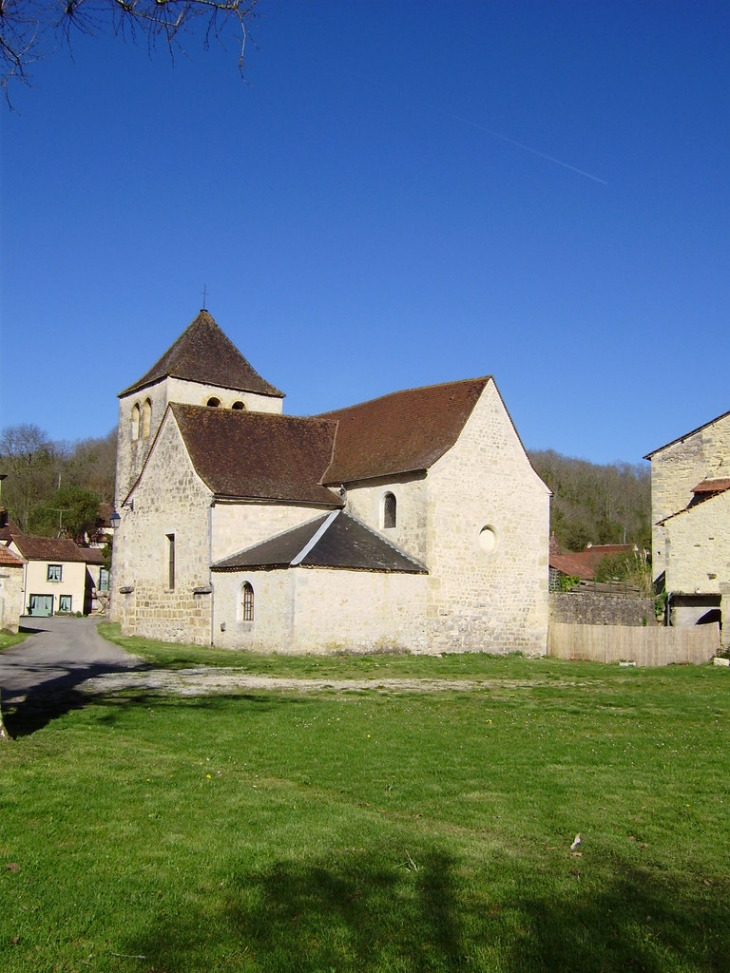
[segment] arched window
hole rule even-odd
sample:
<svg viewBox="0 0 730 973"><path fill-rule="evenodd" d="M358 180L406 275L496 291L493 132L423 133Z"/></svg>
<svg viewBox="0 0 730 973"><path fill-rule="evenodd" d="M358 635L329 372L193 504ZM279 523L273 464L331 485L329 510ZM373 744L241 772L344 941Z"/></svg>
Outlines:
<svg viewBox="0 0 730 973"><path fill-rule="evenodd" d="M131 437L134 442L139 438L140 426L140 410L139 405L135 403L131 412Z"/></svg>
<svg viewBox="0 0 730 973"><path fill-rule="evenodd" d="M220 406L220 400L216 397L211 397L207 402L207 406L210 407L216 408Z"/></svg>
<svg viewBox="0 0 730 973"><path fill-rule="evenodd" d="M150 434L151 416L151 412L152 406L151 401L148 397L143 404L142 409L142 427L141 432L142 438L149 438Z"/></svg>
<svg viewBox="0 0 730 973"><path fill-rule="evenodd" d="M242 616L243 621L254 621L254 591L252 586L249 582L245 582L242 588L242 600L241 604Z"/></svg>
<svg viewBox="0 0 730 973"><path fill-rule="evenodd" d="M389 492L384 495L383 502L383 528L394 528L396 525L396 509L397 507L395 494Z"/></svg>
<svg viewBox="0 0 730 973"><path fill-rule="evenodd" d="M245 404L241 401L237 401L233 403L232 408L234 410L245 410L246 408Z"/></svg>

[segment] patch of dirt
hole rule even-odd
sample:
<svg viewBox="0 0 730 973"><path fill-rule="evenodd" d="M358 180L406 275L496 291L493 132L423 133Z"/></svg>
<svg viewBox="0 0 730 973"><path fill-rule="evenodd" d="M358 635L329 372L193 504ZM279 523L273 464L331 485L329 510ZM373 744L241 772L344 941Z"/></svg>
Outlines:
<svg viewBox="0 0 730 973"><path fill-rule="evenodd" d="M209 667L198 667L190 669L133 671L126 673L113 673L95 677L80 684L77 688L82 692L92 694L134 690L157 691L184 696L198 696L257 690L306 693L326 690L358 692L416 692L471 691L505 686L505 681L429 679L406 678L400 679L354 679L340 680L272 677L252 675L233 669ZM534 681L510 681L511 685L535 686Z"/></svg>

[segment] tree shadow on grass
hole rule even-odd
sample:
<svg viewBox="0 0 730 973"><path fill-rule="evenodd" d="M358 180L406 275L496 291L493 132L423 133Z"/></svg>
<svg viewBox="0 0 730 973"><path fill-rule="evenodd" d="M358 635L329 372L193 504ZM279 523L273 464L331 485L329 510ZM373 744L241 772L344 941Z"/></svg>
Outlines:
<svg viewBox="0 0 730 973"><path fill-rule="evenodd" d="M87 680L117 673L141 672L150 667L146 666L133 667L93 663L85 666L75 665L61 668L57 663L52 666L54 676L46 679L46 672L38 671L38 685L26 690L18 691L2 690L3 715L6 728L13 739L28 736L42 729L54 720L68 713L94 704L97 698L94 694L81 691L77 687Z"/></svg>
<svg viewBox="0 0 730 973"><path fill-rule="evenodd" d="M211 925L210 919L188 913L160 919L143 939L135 938L123 949L146 957L153 970L188 971L207 968L204 957L218 956L210 968L267 970L273 973L296 970L305 973L330 973L334 971L408 970L417 973L450 973L464 968L462 937L452 886L453 862L449 855L436 851L424 854L418 865L404 854L402 864L390 863L385 855L364 852L340 857L338 863L303 863L281 860L263 872L236 871L228 883L223 912Z"/></svg>
<svg viewBox="0 0 730 973"><path fill-rule="evenodd" d="M726 879L712 884L696 876L683 882L650 869L620 862L615 866L613 879L605 888L585 894L578 890L570 899L561 901L547 896L526 897L520 904L522 926L513 944L506 968L517 973L595 973L626 971L630 973L663 973L667 970L726 972L730 967L730 943L728 895L730 884Z"/></svg>
<svg viewBox="0 0 730 973"><path fill-rule="evenodd" d="M295 698L284 698L261 692L176 694L164 689L157 690L144 688L91 692L78 690L65 677L45 683L37 689L29 691L21 700L12 699L7 705L3 694L3 715L6 728L14 740L30 735L42 729L54 720L74 711L104 706L107 710L96 719L101 723L117 723L123 710L132 707L174 708L180 706L195 706L210 712L229 706L232 701L251 704L259 711L285 704L290 707L300 701ZM78 680L77 684L100 675L116 671L112 668L91 666ZM118 671L130 673L129 667ZM146 666L134 671L143 672Z"/></svg>
<svg viewBox="0 0 730 973"><path fill-rule="evenodd" d="M453 973L464 970L509 973L658 973L668 970L701 973L727 971L730 943L726 886L709 895L698 894L700 879L683 886L649 871L618 863L618 873L599 891L566 893L563 885L548 893L522 897L518 890L534 886L536 875L517 865L509 866L515 881L500 885L501 892L469 885L455 858L441 850L420 851L417 863L406 852L401 865L385 850L360 850L326 861L297 862L283 858L264 870L234 869L218 906L205 914L191 910L160 916L143 935L131 937L123 951L146 957L150 969L176 973L213 969L314 973L400 971L418 973Z"/></svg>

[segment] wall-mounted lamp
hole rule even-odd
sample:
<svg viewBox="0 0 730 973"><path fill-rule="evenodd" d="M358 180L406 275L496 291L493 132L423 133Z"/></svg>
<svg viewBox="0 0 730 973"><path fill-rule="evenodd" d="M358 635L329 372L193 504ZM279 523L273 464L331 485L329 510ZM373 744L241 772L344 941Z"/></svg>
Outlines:
<svg viewBox="0 0 730 973"><path fill-rule="evenodd" d="M115 509L110 516L109 521L111 528L115 531L120 527L121 521L121 517L119 513Z"/></svg>

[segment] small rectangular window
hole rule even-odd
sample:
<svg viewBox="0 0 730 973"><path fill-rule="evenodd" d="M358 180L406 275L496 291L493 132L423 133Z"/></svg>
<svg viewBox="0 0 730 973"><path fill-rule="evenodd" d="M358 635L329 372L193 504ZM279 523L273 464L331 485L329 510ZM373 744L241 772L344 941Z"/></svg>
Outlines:
<svg viewBox="0 0 730 973"><path fill-rule="evenodd" d="M71 613L72 609L72 595L59 595L59 611Z"/></svg>
<svg viewBox="0 0 730 973"><path fill-rule="evenodd" d="M166 534L168 545L168 561L167 565L168 575L168 588L172 590L175 588L175 534Z"/></svg>
<svg viewBox="0 0 730 973"><path fill-rule="evenodd" d="M47 580L50 582L62 582L62 565L56 564L49 564L47 570Z"/></svg>
<svg viewBox="0 0 730 973"><path fill-rule="evenodd" d="M108 591L110 583L110 573L108 569L102 567L100 568L99 585L99 591Z"/></svg>

